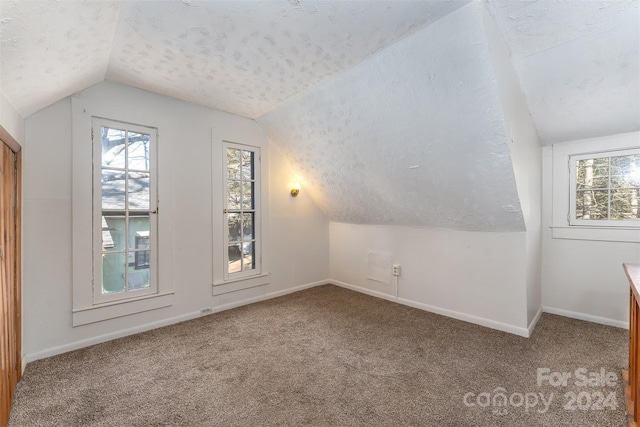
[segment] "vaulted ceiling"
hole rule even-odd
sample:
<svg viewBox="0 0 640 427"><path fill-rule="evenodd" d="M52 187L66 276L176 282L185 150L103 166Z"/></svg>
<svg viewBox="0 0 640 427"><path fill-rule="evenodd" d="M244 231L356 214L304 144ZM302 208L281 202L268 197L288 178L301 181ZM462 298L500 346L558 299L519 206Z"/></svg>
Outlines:
<svg viewBox="0 0 640 427"><path fill-rule="evenodd" d="M331 220L367 223L391 223L492 231L523 229L523 220L509 153L502 108L483 19L492 19L504 40L542 144L640 130L640 16L638 0L519 0L313 1L309 0L223 1L174 0L170 1L30 1L0 0L0 90L23 117L105 79L256 119L313 189L313 198Z"/></svg>
<svg viewBox="0 0 640 427"><path fill-rule="evenodd" d="M422 27L435 21L463 5L466 1L391 2L387 1L339 2L315 1L97 1L2 1L2 89L22 115L26 116L58 99L105 79L137 87L252 118L262 115L288 99L357 64L369 56Z"/></svg>

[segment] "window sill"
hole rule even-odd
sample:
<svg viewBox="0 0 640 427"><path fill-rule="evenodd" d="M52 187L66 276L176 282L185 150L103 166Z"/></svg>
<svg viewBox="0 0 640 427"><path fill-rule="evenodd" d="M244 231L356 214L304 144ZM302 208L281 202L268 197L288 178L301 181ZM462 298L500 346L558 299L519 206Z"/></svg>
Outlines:
<svg viewBox="0 0 640 427"><path fill-rule="evenodd" d="M222 282L217 282L213 283L213 296L220 295L241 290L265 285L269 283L269 273L264 273L259 275L227 280Z"/></svg>
<svg viewBox="0 0 640 427"><path fill-rule="evenodd" d="M586 240L595 241L625 242L634 243L640 243L640 229L636 228L591 227L578 226L552 226L552 238L557 239Z"/></svg>
<svg viewBox="0 0 640 427"><path fill-rule="evenodd" d="M163 293L144 296L138 298L111 302L84 308L74 309L72 314L73 318L72 325L74 327L130 315L171 306L173 303L173 292L167 292Z"/></svg>

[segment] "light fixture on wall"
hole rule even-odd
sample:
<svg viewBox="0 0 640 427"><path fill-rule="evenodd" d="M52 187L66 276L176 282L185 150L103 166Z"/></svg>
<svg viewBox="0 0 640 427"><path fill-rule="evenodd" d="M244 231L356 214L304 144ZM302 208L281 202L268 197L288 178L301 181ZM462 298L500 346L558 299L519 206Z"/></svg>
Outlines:
<svg viewBox="0 0 640 427"><path fill-rule="evenodd" d="M300 191L300 184L297 182L293 184L291 191L291 193L290 193L292 197L297 197Z"/></svg>

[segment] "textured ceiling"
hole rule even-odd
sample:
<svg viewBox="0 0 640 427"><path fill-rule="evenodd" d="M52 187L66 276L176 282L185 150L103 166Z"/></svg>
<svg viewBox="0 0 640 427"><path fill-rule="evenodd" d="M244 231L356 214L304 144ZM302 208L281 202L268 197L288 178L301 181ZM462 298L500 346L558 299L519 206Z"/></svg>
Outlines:
<svg viewBox="0 0 640 427"><path fill-rule="evenodd" d="M331 220L367 223L421 225L470 230L497 231L523 230L524 226L482 16L487 6L508 47L539 136L546 143L640 130L639 0L477 0L355 1L273 0L265 1L78 1L28 1L0 0L0 90L24 117L97 82L110 80L257 119L271 138L293 162L314 199Z"/></svg>
<svg viewBox="0 0 640 427"><path fill-rule="evenodd" d="M24 117L72 93L106 79L145 89L256 119L292 97L305 92L464 5L468 0L313 1L307 0L235 1L160 1L0 0L0 89ZM640 130L639 0L491 0L487 3L509 49L538 132L543 143Z"/></svg>
<svg viewBox="0 0 640 427"><path fill-rule="evenodd" d="M107 69L119 12L119 1L73 2L13 1L0 0L0 76L2 83L1 90L24 117L82 89L104 80Z"/></svg>
<svg viewBox="0 0 640 427"><path fill-rule="evenodd" d="M374 57L335 78L313 91L295 98L257 120L270 137L297 168L305 189L331 220L339 222L440 227L463 230L502 231L525 230L503 121L503 117L483 23L482 3L475 3L464 7L385 50Z"/></svg>
<svg viewBox="0 0 640 427"><path fill-rule="evenodd" d="M360 62L372 54L465 4L467 0L443 1L199 1L125 1L121 2L41 1L2 1L2 65L3 91L24 117L64 96L104 79L130 85L245 116L255 118L297 94Z"/></svg>
<svg viewBox="0 0 640 427"><path fill-rule="evenodd" d="M504 36L505 42L513 54L512 59L540 138L545 144L640 130L640 13L638 0L611 0L535 1L491 0L489 8Z"/></svg>

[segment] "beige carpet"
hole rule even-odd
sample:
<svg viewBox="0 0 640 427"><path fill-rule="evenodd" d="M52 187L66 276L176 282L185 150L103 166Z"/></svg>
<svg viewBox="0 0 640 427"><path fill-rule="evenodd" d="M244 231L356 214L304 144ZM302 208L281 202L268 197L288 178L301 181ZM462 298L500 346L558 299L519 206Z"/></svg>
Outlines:
<svg viewBox="0 0 640 427"><path fill-rule="evenodd" d="M425 312L328 285L95 346L29 364L17 392L9 426L457 426L625 426L625 417L620 371L626 364L627 331L620 329L544 314L530 340ZM558 386L554 387L546 380L537 385L538 367ZM564 386L561 372L571 373ZM508 397L505 406L499 396L501 392ZM582 373L592 382L583 385ZM598 379L603 370L605 383Z"/></svg>

